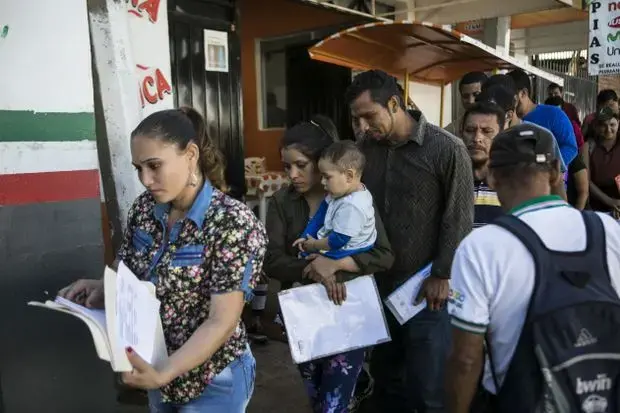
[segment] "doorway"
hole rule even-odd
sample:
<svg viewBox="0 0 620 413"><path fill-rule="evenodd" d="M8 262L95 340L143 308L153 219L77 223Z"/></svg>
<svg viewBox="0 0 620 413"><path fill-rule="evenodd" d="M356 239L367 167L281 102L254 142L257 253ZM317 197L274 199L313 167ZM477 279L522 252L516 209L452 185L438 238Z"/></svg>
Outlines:
<svg viewBox="0 0 620 413"><path fill-rule="evenodd" d="M172 78L175 106L190 106L196 109L205 117L209 135L221 149L227 161L226 179L230 189L229 195L241 200L245 191L243 135L242 100L240 77L241 73L240 48L240 40L235 28L237 13L235 0L169 0L169 23ZM215 31L217 35L227 39L227 56L224 55L225 48L220 49L226 62L220 70L207 70L205 62L205 36L209 36L208 31Z"/></svg>
<svg viewBox="0 0 620 413"><path fill-rule="evenodd" d="M287 126L291 126L301 121L308 121L313 114L321 114L329 117L335 124L340 134L341 139L353 139L349 110L344 100L344 96L347 88L351 83L351 69L310 59L308 48L312 46L315 42L287 47L285 52L286 60L286 78Z"/></svg>

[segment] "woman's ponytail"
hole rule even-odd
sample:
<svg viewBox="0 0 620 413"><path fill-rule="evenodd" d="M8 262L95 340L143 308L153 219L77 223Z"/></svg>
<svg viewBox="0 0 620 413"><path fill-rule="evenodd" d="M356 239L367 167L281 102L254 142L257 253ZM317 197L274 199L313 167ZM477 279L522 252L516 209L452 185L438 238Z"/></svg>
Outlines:
<svg viewBox="0 0 620 413"><path fill-rule="evenodd" d="M196 143L199 148L199 165L204 177L209 180L211 184L223 192L228 192L228 187L225 180L225 174L226 164L224 156L221 152L215 145L208 135L205 122L201 114L194 109L189 107L181 107L180 110L189 118L193 125L196 133Z"/></svg>

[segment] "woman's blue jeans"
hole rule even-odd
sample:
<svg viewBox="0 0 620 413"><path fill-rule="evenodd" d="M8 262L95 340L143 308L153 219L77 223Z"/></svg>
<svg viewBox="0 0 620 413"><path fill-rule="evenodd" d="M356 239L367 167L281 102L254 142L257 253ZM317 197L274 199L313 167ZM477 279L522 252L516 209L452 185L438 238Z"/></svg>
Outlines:
<svg viewBox="0 0 620 413"><path fill-rule="evenodd" d="M256 362L249 348L247 351L229 365L208 384L201 396L184 404L163 403L160 390L148 391L150 413L245 413L254 389Z"/></svg>

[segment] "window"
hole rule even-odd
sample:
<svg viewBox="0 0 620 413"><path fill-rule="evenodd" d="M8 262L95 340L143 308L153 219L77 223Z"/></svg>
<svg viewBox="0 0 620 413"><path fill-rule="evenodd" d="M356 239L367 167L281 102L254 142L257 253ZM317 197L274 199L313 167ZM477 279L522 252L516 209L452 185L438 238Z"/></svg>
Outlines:
<svg viewBox="0 0 620 413"><path fill-rule="evenodd" d="M266 40L260 42L260 77L261 81L260 94L260 129L266 129L285 128L287 120L286 65L286 43L282 40Z"/></svg>

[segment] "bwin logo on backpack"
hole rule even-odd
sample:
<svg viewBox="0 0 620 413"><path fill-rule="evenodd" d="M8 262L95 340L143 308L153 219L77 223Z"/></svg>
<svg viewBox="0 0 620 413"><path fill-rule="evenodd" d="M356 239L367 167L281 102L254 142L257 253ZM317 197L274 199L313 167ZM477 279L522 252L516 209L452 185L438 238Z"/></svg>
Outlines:
<svg viewBox="0 0 620 413"><path fill-rule="evenodd" d="M596 379L590 380L583 380L582 378L578 377L576 381L576 392L578 395L591 393L595 392L599 392L608 391L612 389L612 379L607 376L607 374L597 374Z"/></svg>

